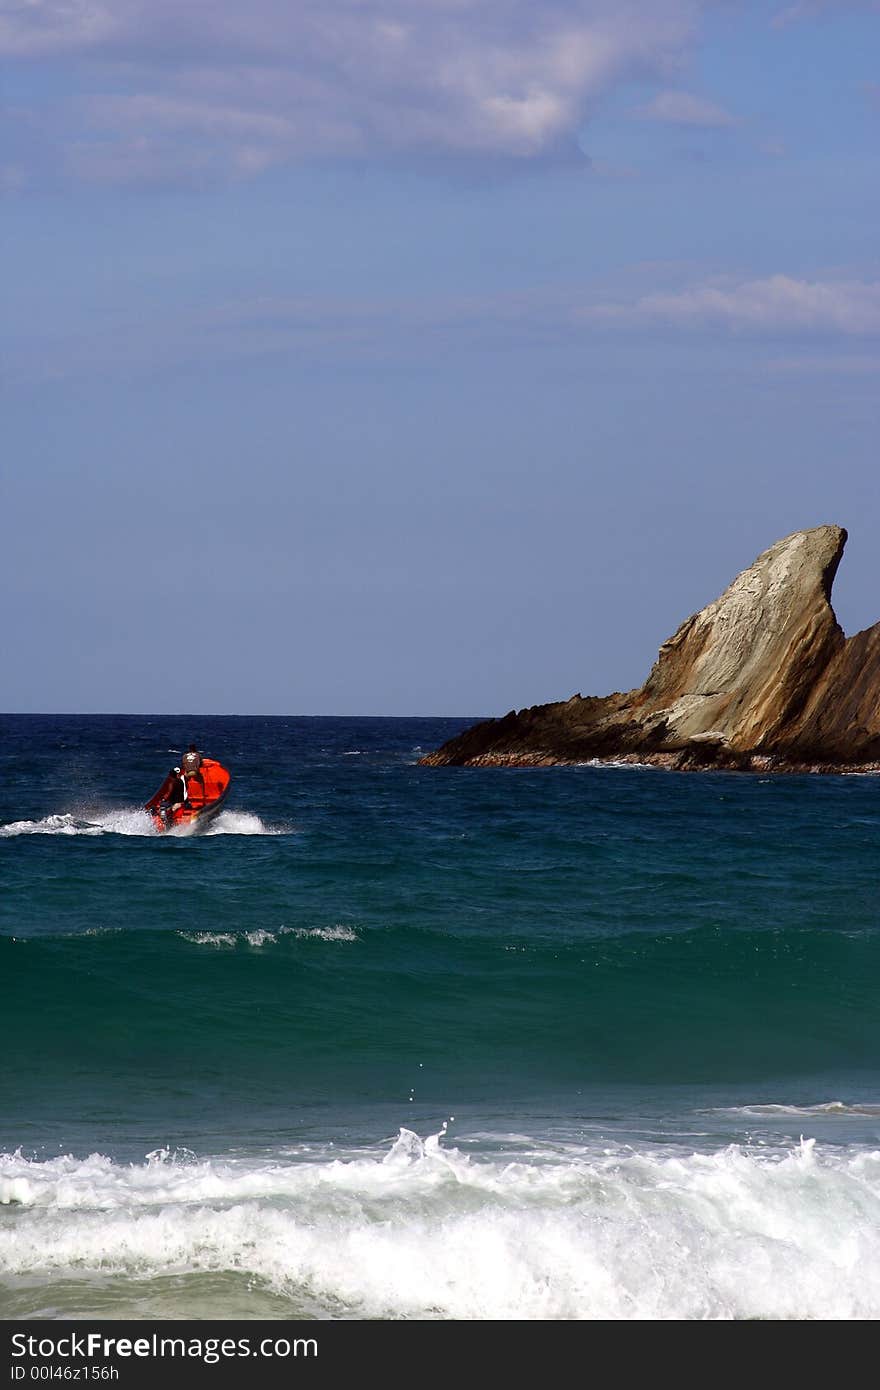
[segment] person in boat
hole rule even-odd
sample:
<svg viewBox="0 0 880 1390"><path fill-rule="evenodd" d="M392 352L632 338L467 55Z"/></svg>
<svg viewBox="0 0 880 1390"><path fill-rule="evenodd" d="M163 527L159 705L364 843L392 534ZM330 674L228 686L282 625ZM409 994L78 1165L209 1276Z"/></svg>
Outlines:
<svg viewBox="0 0 880 1390"><path fill-rule="evenodd" d="M202 756L195 744L190 744L188 750L183 756L181 769L184 776L188 778L199 774L202 760Z"/></svg>
<svg viewBox="0 0 880 1390"><path fill-rule="evenodd" d="M173 767L170 772L161 790L161 800L155 808L165 821L184 805L186 801L186 787L182 777L180 767ZM147 809L151 809L149 803Z"/></svg>
<svg viewBox="0 0 880 1390"><path fill-rule="evenodd" d="M189 800L189 784L194 781L200 785L202 798L204 798L204 778L202 770L203 755L198 751L196 744L190 744L188 750L182 758L182 771L186 799Z"/></svg>

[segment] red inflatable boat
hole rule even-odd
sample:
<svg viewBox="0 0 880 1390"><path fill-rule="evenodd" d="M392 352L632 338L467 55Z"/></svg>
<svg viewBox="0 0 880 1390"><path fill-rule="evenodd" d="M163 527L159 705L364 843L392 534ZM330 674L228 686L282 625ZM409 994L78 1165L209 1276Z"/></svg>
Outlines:
<svg viewBox="0 0 880 1390"><path fill-rule="evenodd" d="M195 831L200 830L214 818L224 803L231 781L230 773L222 764L212 758L202 757L198 772L182 776L177 768L171 770L157 791L144 806L150 814L156 829L161 832L180 827L191 827Z"/></svg>

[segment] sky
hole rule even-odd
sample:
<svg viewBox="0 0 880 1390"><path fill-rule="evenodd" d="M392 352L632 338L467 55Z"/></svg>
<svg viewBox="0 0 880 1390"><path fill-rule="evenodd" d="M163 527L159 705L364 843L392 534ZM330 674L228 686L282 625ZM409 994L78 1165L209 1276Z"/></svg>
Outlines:
<svg viewBox="0 0 880 1390"><path fill-rule="evenodd" d="M0 542L6 599L0 708L9 711L475 716L641 684L662 641L781 535L832 521L850 531L833 601L848 634L880 620L880 405L880 1L762 0L215 0L12 0L0 13L4 302L0 335L4 434Z"/></svg>

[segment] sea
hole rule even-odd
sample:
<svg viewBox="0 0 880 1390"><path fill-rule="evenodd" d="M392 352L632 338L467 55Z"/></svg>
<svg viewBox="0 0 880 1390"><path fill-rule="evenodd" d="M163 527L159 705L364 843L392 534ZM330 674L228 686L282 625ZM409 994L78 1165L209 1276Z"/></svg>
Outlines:
<svg viewBox="0 0 880 1390"><path fill-rule="evenodd" d="M872 1319L880 1315L880 782L872 776L773 776L602 765L504 770L419 767L419 758L465 727L471 719L8 715L0 717L0 1021L0 1314L3 1318L593 1320ZM227 807L204 834L156 834L141 807L191 741L231 769Z"/></svg>

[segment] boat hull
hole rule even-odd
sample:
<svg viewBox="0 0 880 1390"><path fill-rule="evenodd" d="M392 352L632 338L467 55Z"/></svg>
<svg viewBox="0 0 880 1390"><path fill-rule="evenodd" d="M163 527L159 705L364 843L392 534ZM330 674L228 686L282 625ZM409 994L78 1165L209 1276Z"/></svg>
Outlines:
<svg viewBox="0 0 880 1390"><path fill-rule="evenodd" d="M165 783L146 806L157 832L162 833L178 829L186 829L194 833L200 833L215 819L226 800L231 780L228 770L214 759L203 758L199 773L187 779L187 799L183 804L172 809L162 807L162 794Z"/></svg>

